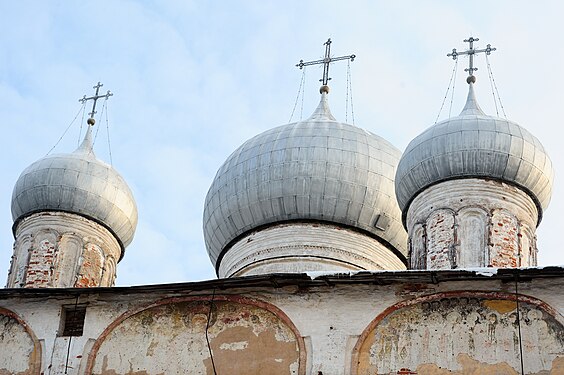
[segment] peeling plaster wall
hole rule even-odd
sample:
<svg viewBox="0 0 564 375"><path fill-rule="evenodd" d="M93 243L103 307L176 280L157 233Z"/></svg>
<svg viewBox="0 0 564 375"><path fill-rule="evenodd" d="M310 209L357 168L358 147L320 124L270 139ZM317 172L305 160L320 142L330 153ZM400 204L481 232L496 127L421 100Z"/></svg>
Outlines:
<svg viewBox="0 0 564 375"><path fill-rule="evenodd" d="M517 301L508 299L496 299L477 293L452 297L444 296L399 308L386 315L366 334L358 352L358 375L395 373L403 368L418 373L432 373L436 370L441 369L459 373L469 373L471 368L482 369L479 373L504 374L517 374L520 369L520 346L528 356L525 365L526 374L539 374L564 361L564 326L541 308L525 301L519 302L519 317L517 313ZM519 333L518 318L521 324Z"/></svg>
<svg viewBox="0 0 564 375"><path fill-rule="evenodd" d="M415 198L408 208L406 218L409 240L409 261L410 269L449 269L479 267L529 267L537 265L537 253L535 229L538 221L538 211L532 199L522 189L497 181L473 178L469 179L445 181L429 187Z"/></svg>
<svg viewBox="0 0 564 375"><path fill-rule="evenodd" d="M15 293L0 300L1 307L16 314L36 337L41 348L37 365L44 374L124 374L187 374L214 374L205 333L212 296L214 300L209 322L208 336L217 371L219 375L243 373L329 375L374 374L397 374L402 368L418 374L520 374L516 342L516 320L515 284L485 278L466 281L408 283L398 282L382 285L372 283L328 284L314 287L290 286L255 286L202 290L164 286L149 290L123 289L119 292L70 290L54 294L19 296ZM564 368L564 308L563 276L551 279L537 279L519 283L523 357L527 374L561 374ZM83 336L61 337L60 313L63 306L72 306L77 302L87 307ZM9 347L29 349L29 339L21 332L10 335ZM10 357L4 362L16 366L15 374L27 362Z"/></svg>
<svg viewBox="0 0 564 375"><path fill-rule="evenodd" d="M113 235L102 225L77 215L63 212L44 212L31 215L23 219L17 226L15 235L14 252L7 283L8 288L84 287L113 286L115 279L115 267L116 259L120 259L121 247Z"/></svg>
<svg viewBox="0 0 564 375"><path fill-rule="evenodd" d="M41 350L36 339L31 336L26 327L13 312L0 308L0 375L7 375L16 374L18 375L37 374L39 370L39 362L41 354Z"/></svg>
<svg viewBox="0 0 564 375"><path fill-rule="evenodd" d="M228 277L254 275L274 273L299 273L313 271L329 271L338 272L354 270L402 270L406 268L402 260L382 243L373 237L358 231L326 223L291 222L260 229L242 237L227 251L221 260L218 271L219 277Z"/></svg>
<svg viewBox="0 0 564 375"><path fill-rule="evenodd" d="M214 369L221 374L299 374L300 358L300 346L296 335L281 318L264 308L241 302L221 301L200 301L164 302L127 317L116 326L105 332L94 346L95 350L91 354L88 370L95 374L151 374L170 373L213 374ZM213 363L209 352L213 353Z"/></svg>

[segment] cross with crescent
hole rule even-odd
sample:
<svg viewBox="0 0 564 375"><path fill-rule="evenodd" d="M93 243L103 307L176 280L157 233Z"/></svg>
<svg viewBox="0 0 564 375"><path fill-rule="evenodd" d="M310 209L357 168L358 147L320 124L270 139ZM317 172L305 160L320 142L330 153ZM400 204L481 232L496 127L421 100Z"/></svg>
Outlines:
<svg viewBox="0 0 564 375"><path fill-rule="evenodd" d="M478 68L474 67L474 55L478 53L485 53L486 55L490 55L492 51L497 49L492 47L488 43L485 49L475 49L473 43L480 40L478 38L470 37L463 42L469 43L469 49L463 52L459 52L454 48L451 53L447 54L448 57L452 57L455 61L459 55L469 55L469 67L464 70L469 73L469 77L473 77L473 72L478 70ZM475 81L475 78L472 80Z"/></svg>
<svg viewBox="0 0 564 375"><path fill-rule="evenodd" d="M295 65L301 69L305 66L315 65L319 64L323 64L323 78L319 80L321 81L323 85L327 85L328 81L332 79L329 76L329 69L330 63L337 61L344 60L348 60L353 61L357 56L353 54L348 56L332 57L330 55L331 44L332 42L330 38L324 43L325 47L325 55L323 59L306 62L302 60Z"/></svg>

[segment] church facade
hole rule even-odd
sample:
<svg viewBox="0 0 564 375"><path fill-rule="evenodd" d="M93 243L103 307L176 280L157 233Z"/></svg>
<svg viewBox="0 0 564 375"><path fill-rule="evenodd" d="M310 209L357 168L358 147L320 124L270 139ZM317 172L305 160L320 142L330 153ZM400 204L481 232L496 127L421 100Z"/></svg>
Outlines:
<svg viewBox="0 0 564 375"><path fill-rule="evenodd" d="M473 54L493 52L494 48L475 49L471 37L469 50L449 55L470 54L467 102L460 115L438 122L413 139L403 154L380 136L336 120L329 109L328 64L355 56L330 57L331 39L325 43L325 59L301 64L324 64L324 73L319 106L307 120L275 127L248 140L230 155L218 171L206 197L203 221L205 244L219 279L201 282L114 288L116 268L135 232L138 211L132 193L117 171L95 157L91 140L93 114L83 144L73 153L44 157L23 171L15 186L12 201L15 241L7 288L0 291L0 374L293 374L306 375L363 374L564 374L564 267L537 268L536 229L551 198L553 167L540 141L519 124L483 113L474 94ZM112 94L99 95L100 83L91 99L94 113L97 100Z"/></svg>
<svg viewBox="0 0 564 375"><path fill-rule="evenodd" d="M107 288L67 289L7 289L0 291L2 335L0 342L0 367L5 374L361 374L560 374L564 372L563 337L562 268L531 269L522 270L361 272L348 274L276 274L178 284ZM82 326L67 316L84 312Z"/></svg>

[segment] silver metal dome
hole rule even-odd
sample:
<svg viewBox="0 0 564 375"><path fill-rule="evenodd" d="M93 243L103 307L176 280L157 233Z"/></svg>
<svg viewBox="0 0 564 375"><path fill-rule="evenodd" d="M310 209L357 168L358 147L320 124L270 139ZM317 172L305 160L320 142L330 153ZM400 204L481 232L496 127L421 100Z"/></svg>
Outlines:
<svg viewBox="0 0 564 375"><path fill-rule="evenodd" d="M20 220L33 213L44 211L62 211L78 214L94 220L108 228L114 235L123 249L132 241L137 224L138 216L136 204L131 191L122 177L109 165L97 159L92 151L91 128L89 125L84 141L74 153L48 156L33 163L23 171L16 183L13 192L11 206L12 216L15 228Z"/></svg>
<svg viewBox="0 0 564 375"><path fill-rule="evenodd" d="M520 187L530 195L539 208L539 223L542 216L542 211L548 206L552 193L553 171L551 161L539 140L518 124L501 118L485 115L477 104L472 83L470 83L467 102L460 115L441 122L427 129L409 144L400 161L396 176L396 195L402 211L406 213L410 203L422 190L435 183L447 180L465 177L480 177L500 180Z"/></svg>
<svg viewBox="0 0 564 375"><path fill-rule="evenodd" d="M264 225L286 221L315 220L342 224L369 232L400 252L406 254L407 235L401 223L401 214L395 198L393 182L396 168L401 152L382 138L354 126L337 122L330 112L327 102L327 93L323 92L319 107L308 120L276 127L250 139L232 153L218 171L206 197L203 217L204 235L208 252L214 266L233 240L243 234Z"/></svg>

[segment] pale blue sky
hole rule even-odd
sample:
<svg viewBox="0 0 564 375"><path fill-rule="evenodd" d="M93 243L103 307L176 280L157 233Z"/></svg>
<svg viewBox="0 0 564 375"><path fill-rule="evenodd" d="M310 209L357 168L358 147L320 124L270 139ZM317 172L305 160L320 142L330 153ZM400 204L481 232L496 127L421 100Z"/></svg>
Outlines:
<svg viewBox="0 0 564 375"><path fill-rule="evenodd" d="M235 148L252 136L289 120L302 73L293 66L301 59L318 59L324 54L323 42L330 36L333 41L332 50L335 55L355 53L358 57L351 65L356 125L381 135L403 151L409 141L435 121L454 63L446 55L452 48L465 49L462 39L474 34L480 48L490 43L499 49L489 58L508 118L523 125L541 140L552 159L556 170L555 193L538 232L541 265L564 264L560 248L560 212L564 212L564 189L559 177L564 167L564 154L561 150L564 71L563 22L564 6L558 1L535 2L515 1L344 1L96 1L0 1L0 120L3 132L0 148L4 181L0 186L0 283L5 281L12 249L10 202L13 185L24 168L50 151L80 108L79 97L93 94L92 86L99 80L115 94L108 103L113 164L131 186L139 207L139 223L136 236L118 267L117 285L190 281L216 277L204 247L201 219L205 194L219 166ZM331 66L331 109L338 120L345 121L346 62ZM477 58L477 97L485 112L496 114L484 58ZM308 117L317 104L320 68L307 68L303 117ZM467 60L460 59L452 114L460 112L466 95L463 67ZM54 152L70 152L76 147L81 124L76 122ZM103 118L95 149L99 158L110 161ZM448 102L442 117L448 114Z"/></svg>

